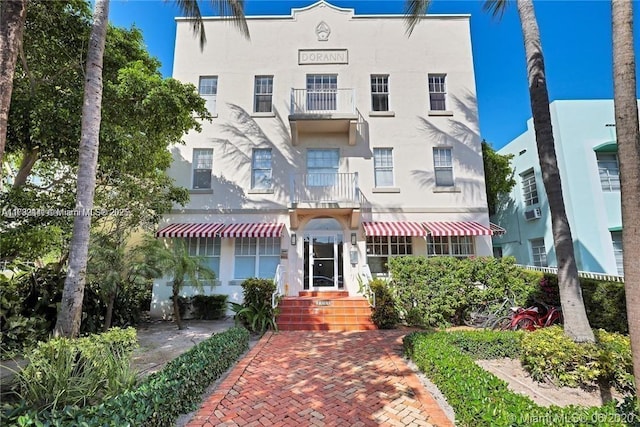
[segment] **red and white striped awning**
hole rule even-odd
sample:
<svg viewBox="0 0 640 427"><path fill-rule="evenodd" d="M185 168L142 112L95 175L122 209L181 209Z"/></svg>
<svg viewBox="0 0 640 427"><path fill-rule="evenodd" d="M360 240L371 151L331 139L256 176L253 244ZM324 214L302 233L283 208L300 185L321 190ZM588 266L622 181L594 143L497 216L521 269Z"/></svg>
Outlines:
<svg viewBox="0 0 640 427"><path fill-rule="evenodd" d="M419 222L400 221L395 222L363 222L364 231L367 236L427 236L427 231Z"/></svg>
<svg viewBox="0 0 640 427"><path fill-rule="evenodd" d="M440 222L426 222L422 224L428 229L431 236L468 236L491 235L492 233L490 228L473 221L467 221L447 222L444 221Z"/></svg>
<svg viewBox="0 0 640 427"><path fill-rule="evenodd" d="M493 223L490 223L490 228L492 232L493 235L502 235L506 234L506 230L498 225Z"/></svg>
<svg viewBox="0 0 640 427"><path fill-rule="evenodd" d="M156 233L156 237L163 238L171 238L178 237L182 238L195 237L214 237L218 235L217 233L224 227L224 224L218 223L173 223L164 228Z"/></svg>
<svg viewBox="0 0 640 427"><path fill-rule="evenodd" d="M247 237L281 237L284 224L280 223L239 223L227 225L220 233L220 236L224 238Z"/></svg>

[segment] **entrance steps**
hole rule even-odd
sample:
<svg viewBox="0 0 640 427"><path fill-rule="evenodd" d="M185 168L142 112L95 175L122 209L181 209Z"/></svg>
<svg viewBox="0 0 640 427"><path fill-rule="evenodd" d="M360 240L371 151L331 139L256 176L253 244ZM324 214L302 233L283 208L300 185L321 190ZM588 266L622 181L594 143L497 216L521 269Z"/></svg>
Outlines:
<svg viewBox="0 0 640 427"><path fill-rule="evenodd" d="M297 330L342 331L372 330L377 329L371 320L371 308L367 299L359 296L349 296L347 291L301 291L298 297L284 297L279 304L279 314L276 319L279 330L288 331Z"/></svg>

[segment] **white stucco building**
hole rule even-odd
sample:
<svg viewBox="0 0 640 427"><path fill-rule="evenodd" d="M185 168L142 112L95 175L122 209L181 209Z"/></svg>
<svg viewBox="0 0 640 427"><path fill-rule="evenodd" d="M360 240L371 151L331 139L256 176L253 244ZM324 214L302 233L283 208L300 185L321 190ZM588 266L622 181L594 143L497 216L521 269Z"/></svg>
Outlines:
<svg viewBox="0 0 640 427"><path fill-rule="evenodd" d="M203 132L188 134L185 145L173 148L174 162L169 172L179 185L192 189L190 202L165 217L157 236L188 238L193 252L206 256L218 279L213 288L205 287L207 292L229 294L234 301L242 298L241 280L253 276L273 278L280 265L282 292L293 296L304 290L343 290L354 296L358 291L358 276L369 269L374 275L385 274L388 257L404 255L492 255L479 132L469 21L469 15L427 15L408 38L402 15L362 15L321 1L285 16L247 16L251 39L247 40L225 20L206 17L204 21L208 42L202 51L188 19L178 18L173 78L196 85L214 117L211 123L203 122ZM155 284L152 315L159 316L169 308L170 287L163 279Z"/></svg>

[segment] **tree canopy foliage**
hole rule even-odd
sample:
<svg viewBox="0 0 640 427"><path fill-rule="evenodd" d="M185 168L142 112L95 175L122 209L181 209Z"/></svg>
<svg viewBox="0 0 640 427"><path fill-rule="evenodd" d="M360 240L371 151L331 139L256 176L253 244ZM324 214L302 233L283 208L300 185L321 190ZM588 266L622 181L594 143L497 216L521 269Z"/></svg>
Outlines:
<svg viewBox="0 0 640 427"><path fill-rule="evenodd" d="M3 258L23 257L33 260L56 248L64 247L71 230L73 217L62 213L73 209L75 202L75 182L78 160L85 65L91 21L91 11L88 3L80 0L67 0L59 2L30 1L23 44L14 79L14 87L8 126L7 153L3 167L4 179L0 205L14 218L5 218L0 244ZM189 199L187 190L175 186L165 171L171 163L170 145L180 143L183 135L191 130L200 131L199 117L209 118L204 102L193 85L162 77L159 71L160 63L147 52L141 32L135 28L127 29L110 26L108 30L103 72L104 86L99 158L94 212L103 212L92 219L94 226L116 227L121 233L140 227L151 229L175 203L184 203ZM12 208L32 209L30 216Z"/></svg>
<svg viewBox="0 0 640 427"><path fill-rule="evenodd" d="M492 215L496 213L501 195L508 194L516 184L514 177L514 172L511 165L512 154L506 155L500 155L492 148L491 144L483 140L482 143L482 149L485 177L485 182L489 214Z"/></svg>

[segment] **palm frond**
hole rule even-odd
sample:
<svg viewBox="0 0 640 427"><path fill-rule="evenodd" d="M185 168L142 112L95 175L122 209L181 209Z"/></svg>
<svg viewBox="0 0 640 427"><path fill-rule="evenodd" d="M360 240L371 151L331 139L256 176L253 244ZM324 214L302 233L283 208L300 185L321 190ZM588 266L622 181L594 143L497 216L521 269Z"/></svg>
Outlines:
<svg viewBox="0 0 640 427"><path fill-rule="evenodd" d="M211 0L211 4L218 12L220 16L228 17L241 33L244 36L248 39L250 39L249 29L246 20L244 13L244 0Z"/></svg>
<svg viewBox="0 0 640 427"><path fill-rule="evenodd" d="M218 12L219 16L226 17L238 28L242 35L248 39L250 38L249 31L244 12L244 0L211 0L212 7ZM201 12L199 7L198 0L175 0L183 15L189 18L192 18L191 23L192 29L200 38L200 47L202 50L206 42L206 37Z"/></svg>
<svg viewBox="0 0 640 427"><path fill-rule="evenodd" d="M483 11L488 12L492 14L494 18L501 19L503 16L509 4L509 0L486 0L483 6Z"/></svg>
<svg viewBox="0 0 640 427"><path fill-rule="evenodd" d="M407 36L411 35L415 27L421 20L431 3L431 0L407 0L405 4L405 22L407 27L405 32Z"/></svg>
<svg viewBox="0 0 640 427"><path fill-rule="evenodd" d="M200 40L200 48L202 49L206 43L206 36L203 24L201 12L198 4L197 0L175 0L176 4L180 8L181 12L185 17L192 18L191 23L192 29L194 33L199 34Z"/></svg>

